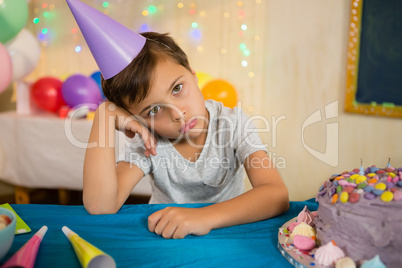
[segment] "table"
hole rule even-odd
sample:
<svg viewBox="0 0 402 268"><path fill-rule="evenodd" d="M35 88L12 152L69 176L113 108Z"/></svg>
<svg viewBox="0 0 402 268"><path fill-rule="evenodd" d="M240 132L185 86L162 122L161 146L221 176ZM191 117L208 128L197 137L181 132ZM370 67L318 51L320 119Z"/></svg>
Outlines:
<svg viewBox="0 0 402 268"><path fill-rule="evenodd" d="M62 119L53 114L47 113L24 115L13 112L0 113L0 180L15 186L35 189L39 188L52 189L82 190L83 178L83 167L86 145L92 125L92 121L84 119ZM146 175L134 189L132 193L140 195L151 195L151 186L149 182L150 177ZM123 144L125 137L121 132L116 132L116 144ZM16 199L22 203L30 203L19 195ZM116 159L119 154L118 146L116 148Z"/></svg>
<svg viewBox="0 0 402 268"><path fill-rule="evenodd" d="M311 199L301 202L291 202L289 210L281 215L264 221L214 230L204 236L188 236L180 240L166 239L147 230L147 219L150 214L167 206L201 207L208 204L187 204L181 205L171 204L124 205L117 214L105 215L89 215L82 206L38 205L31 204L25 205L12 205L13 208L32 229L31 233L16 235L10 251L0 262L3 263L13 254L38 230L45 224L49 229L40 246L35 267L81 267L71 245L60 229L65 225L86 240L110 255L114 258L118 267L271 267L292 267L277 249L278 230L284 223L293 218L307 205L310 211L315 211L319 206Z"/></svg>

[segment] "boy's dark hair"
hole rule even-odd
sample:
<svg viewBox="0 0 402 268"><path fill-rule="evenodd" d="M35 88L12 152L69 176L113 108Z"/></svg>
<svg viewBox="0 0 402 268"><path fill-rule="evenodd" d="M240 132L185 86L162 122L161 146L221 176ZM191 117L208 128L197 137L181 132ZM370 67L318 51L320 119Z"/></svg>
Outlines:
<svg viewBox="0 0 402 268"><path fill-rule="evenodd" d="M151 82L154 76L154 71L158 62L162 60L171 60L191 71L188 61L187 56L183 51L168 34L164 34L153 32L145 32L140 34L147 39L144 46L140 52L126 68L113 77L106 80L102 77L102 86L105 97L110 101L123 108L127 109L129 104L142 101L148 94Z"/></svg>

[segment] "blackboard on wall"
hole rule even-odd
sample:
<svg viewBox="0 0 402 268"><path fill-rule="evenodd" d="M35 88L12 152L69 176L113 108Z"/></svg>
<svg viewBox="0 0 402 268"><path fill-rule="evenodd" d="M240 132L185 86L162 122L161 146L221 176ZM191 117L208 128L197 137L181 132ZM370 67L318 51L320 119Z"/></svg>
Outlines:
<svg viewBox="0 0 402 268"><path fill-rule="evenodd" d="M349 112L398 117L402 117L402 0L352 0L349 32L347 78L345 105L345 110Z"/></svg>

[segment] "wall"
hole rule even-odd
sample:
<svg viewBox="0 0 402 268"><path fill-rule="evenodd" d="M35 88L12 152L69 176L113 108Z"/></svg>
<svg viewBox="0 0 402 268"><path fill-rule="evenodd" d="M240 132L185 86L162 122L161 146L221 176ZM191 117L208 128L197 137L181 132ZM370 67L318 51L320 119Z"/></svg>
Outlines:
<svg viewBox="0 0 402 268"><path fill-rule="evenodd" d="M100 7L103 1L87 0L85 2L100 9L127 26L137 31L146 27L150 30L171 33L188 55L192 66L198 72L209 73L212 77L229 80L237 88L241 107L251 116L258 116L255 122L261 130L261 136L268 147L271 156L289 189L291 200L303 200L314 196L322 182L331 174L359 167L362 158L364 166L375 164L381 167L386 166L389 157L393 166L402 166L401 139L402 124L400 119L349 114L343 112L350 0L344 0L261 0L239 1L228 0L188 1L109 1L110 6L106 8ZM47 26L50 34L41 41L42 51L41 60L37 67L27 79L34 80L47 74L63 78L77 72L89 75L98 69L79 31L74 31L76 25L64 2L53 0L37 0L31 2L31 16L43 19L37 24L30 23L26 26L36 34ZM155 6L158 12L145 16L141 13L151 5ZM243 42L251 54L246 56L239 47ZM51 11L53 17L41 18L45 10ZM76 45L83 47L80 53L75 52ZM244 59L249 64L245 67L241 64ZM45 2L49 5L45 8L41 5ZM193 22L197 22L197 27L193 28ZM248 29L240 29L245 24Z"/></svg>

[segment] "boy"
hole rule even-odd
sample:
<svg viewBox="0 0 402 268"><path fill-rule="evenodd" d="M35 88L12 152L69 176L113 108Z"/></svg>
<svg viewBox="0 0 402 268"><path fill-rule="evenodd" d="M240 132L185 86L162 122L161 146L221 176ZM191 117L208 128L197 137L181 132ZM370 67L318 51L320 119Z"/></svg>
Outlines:
<svg viewBox="0 0 402 268"><path fill-rule="evenodd" d="M88 144L96 144L87 148L84 165L84 181L83 202L88 212L92 214L115 213L121 208L135 186L147 173L153 173L151 203L184 203L205 202L214 204L201 208L168 207L150 215L148 219L149 230L166 238L182 238L189 234L206 235L213 229L263 220L284 212L289 208L288 192L279 174L272 165L257 133L249 127L247 117L237 108L231 109L211 100L205 101L197 85L198 79L187 60L187 56L168 35L155 33L141 33L145 40L139 53L121 70L115 75L107 75L102 82L104 93L109 101L101 104L96 111ZM141 136L143 144L134 143L126 148L125 158L116 165L115 160L114 137L116 129L125 132L128 137ZM243 193L243 164L253 188L249 192Z"/></svg>

